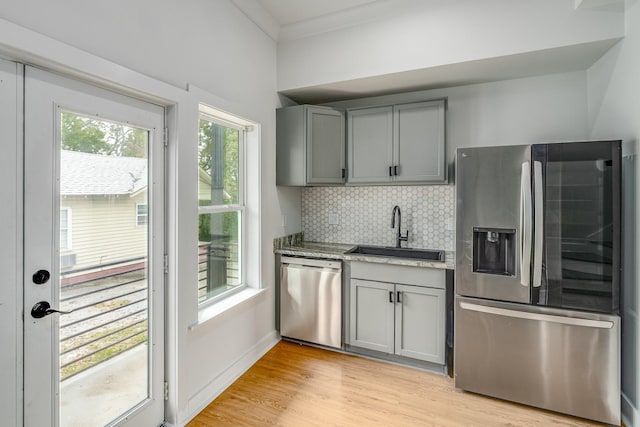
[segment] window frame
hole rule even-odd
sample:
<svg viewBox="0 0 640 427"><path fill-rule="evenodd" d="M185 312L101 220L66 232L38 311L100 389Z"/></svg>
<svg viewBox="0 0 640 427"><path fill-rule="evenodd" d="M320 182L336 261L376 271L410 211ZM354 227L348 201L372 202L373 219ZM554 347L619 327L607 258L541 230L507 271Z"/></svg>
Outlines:
<svg viewBox="0 0 640 427"><path fill-rule="evenodd" d="M60 207L59 226L59 246L60 252L70 251L73 249L72 242L72 211L71 207ZM66 211L66 228L67 234L66 243L66 247L63 248L62 245L61 233L63 229L61 219L62 221L62 211Z"/></svg>
<svg viewBox="0 0 640 427"><path fill-rule="evenodd" d="M246 206L247 202L246 195L246 154L247 132L251 130L249 127L234 122L218 116L212 112L202 110L210 110L210 107L200 105L200 109L198 117L198 127L202 119L212 123L228 128L234 129L239 132L238 137L238 204L227 204L200 206L199 199L196 201L198 212L198 221L201 215L220 214L231 212L239 212L239 235L238 242L239 248L238 273L239 284L219 294L201 301L197 301L199 310L209 307L247 288L245 263L244 263L246 251L247 239L245 231L246 229ZM200 185L199 179L196 185ZM195 285L198 286L199 279ZM199 188L197 193L199 196Z"/></svg>
<svg viewBox="0 0 640 427"><path fill-rule="evenodd" d="M135 210L136 208L136 219L135 219L137 228L138 227L145 226L148 226L149 222L149 218L148 203L136 203ZM139 212L139 207L142 206L146 206L147 210L145 214L141 215ZM144 223L140 223L139 220L142 217L146 218Z"/></svg>

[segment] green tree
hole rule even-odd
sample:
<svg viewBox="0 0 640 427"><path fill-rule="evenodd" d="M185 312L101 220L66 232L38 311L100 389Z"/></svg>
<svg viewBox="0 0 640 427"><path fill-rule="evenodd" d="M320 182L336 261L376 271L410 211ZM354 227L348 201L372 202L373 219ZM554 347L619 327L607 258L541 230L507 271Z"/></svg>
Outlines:
<svg viewBox="0 0 640 427"><path fill-rule="evenodd" d="M127 126L123 124L90 118L67 112L62 112L62 123L61 140L63 149L88 153L105 155L146 158L148 151L148 130Z"/></svg>
<svg viewBox="0 0 640 427"><path fill-rule="evenodd" d="M120 156L146 158L148 147L148 131L140 128L129 127L119 123L108 123L107 137L111 146L110 151L106 154Z"/></svg>
<svg viewBox="0 0 640 427"><path fill-rule="evenodd" d="M108 151L110 147L109 143L105 139L105 133L100 126L101 121L85 118L72 113L62 112L61 138L62 148L66 150L86 152L87 153L104 153Z"/></svg>

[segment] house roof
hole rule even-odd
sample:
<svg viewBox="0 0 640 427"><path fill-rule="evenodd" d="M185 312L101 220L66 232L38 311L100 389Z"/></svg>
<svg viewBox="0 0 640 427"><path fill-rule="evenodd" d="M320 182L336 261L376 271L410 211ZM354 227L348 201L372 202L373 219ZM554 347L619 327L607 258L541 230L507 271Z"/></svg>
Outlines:
<svg viewBox="0 0 640 427"><path fill-rule="evenodd" d="M147 187L147 159L130 157L110 156L73 151L61 150L61 170L60 195L132 195Z"/></svg>

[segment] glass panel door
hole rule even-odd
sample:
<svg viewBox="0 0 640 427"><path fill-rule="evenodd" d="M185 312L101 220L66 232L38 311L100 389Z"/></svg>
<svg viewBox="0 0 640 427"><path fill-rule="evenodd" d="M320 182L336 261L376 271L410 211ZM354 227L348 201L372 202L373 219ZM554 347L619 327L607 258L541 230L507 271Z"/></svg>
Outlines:
<svg viewBox="0 0 640 427"><path fill-rule="evenodd" d="M163 113L162 108L27 67L25 85L25 426L95 427L109 425L158 426L164 417L163 385L164 381L163 262L163 150L162 145Z"/></svg>
<svg viewBox="0 0 640 427"><path fill-rule="evenodd" d="M534 146L534 161L540 161L543 166L544 208L544 265L543 284L537 297L538 303L551 306L600 312L617 313L619 305L619 276L620 256L619 252L620 214L620 146L615 142L586 142L542 145Z"/></svg>

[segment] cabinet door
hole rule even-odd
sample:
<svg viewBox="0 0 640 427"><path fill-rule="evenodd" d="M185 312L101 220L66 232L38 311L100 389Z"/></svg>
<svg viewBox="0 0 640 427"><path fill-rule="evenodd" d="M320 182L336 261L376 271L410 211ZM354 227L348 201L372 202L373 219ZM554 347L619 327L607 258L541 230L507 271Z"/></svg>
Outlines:
<svg viewBox="0 0 640 427"><path fill-rule="evenodd" d="M394 164L397 168L394 178L396 182L446 182L445 135L445 109L443 100L397 105L394 108Z"/></svg>
<svg viewBox="0 0 640 427"><path fill-rule="evenodd" d="M345 162L345 150L344 113L340 111L324 108L308 107L307 114L307 183L314 184L344 183L345 178L344 174Z"/></svg>
<svg viewBox="0 0 640 427"><path fill-rule="evenodd" d="M355 279L350 280L350 345L387 353L393 353L394 347L394 305L395 297L393 284Z"/></svg>
<svg viewBox="0 0 640 427"><path fill-rule="evenodd" d="M393 133L393 107L381 107L352 110L348 111L348 157L349 161L348 174L348 183L383 183L391 181L390 167L392 167L393 153L392 147Z"/></svg>
<svg viewBox="0 0 640 427"><path fill-rule="evenodd" d="M396 298L398 302L395 307L395 354L435 363L444 364L445 330L445 290L404 285L396 285Z"/></svg>

